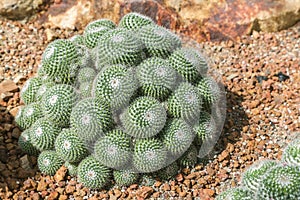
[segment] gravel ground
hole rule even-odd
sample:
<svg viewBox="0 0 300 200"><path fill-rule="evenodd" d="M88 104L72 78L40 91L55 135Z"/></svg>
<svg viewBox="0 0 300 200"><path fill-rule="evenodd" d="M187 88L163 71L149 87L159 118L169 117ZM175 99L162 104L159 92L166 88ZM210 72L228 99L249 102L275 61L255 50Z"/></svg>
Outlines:
<svg viewBox="0 0 300 200"><path fill-rule="evenodd" d="M176 177L168 182L156 181L153 185L147 186L132 185L127 188L112 187L105 190L90 190L85 188L74 179L66 175L66 170L62 167L54 177L41 175L36 166L36 158L23 154L17 144L20 132L13 119L20 105L19 92L21 87L28 78L34 75L39 64L43 50L49 42L57 38L68 38L78 33L70 30L63 30L44 27L34 23L21 24L17 22L5 21L0 21L0 90L6 89L0 99L0 199L37 199L41 198L56 199L135 199L190 199L197 197L205 200L212 199L223 190L238 185L241 173L256 160L267 158L276 159L280 158L283 147L295 137L299 137L300 125L300 58L299 54L300 40L300 23L290 29L275 33L261 33L255 32L250 36L243 37L235 41L219 42L207 42L199 44L214 63L211 67L221 72L227 95L227 116L223 132L213 152L206 158L201 160L200 164L191 168L182 169Z"/></svg>

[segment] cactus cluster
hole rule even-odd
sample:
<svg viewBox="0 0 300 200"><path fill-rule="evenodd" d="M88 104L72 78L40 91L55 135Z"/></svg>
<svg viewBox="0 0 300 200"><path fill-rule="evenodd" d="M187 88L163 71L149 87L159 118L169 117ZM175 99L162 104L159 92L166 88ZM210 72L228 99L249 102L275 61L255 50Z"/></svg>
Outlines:
<svg viewBox="0 0 300 200"><path fill-rule="evenodd" d="M137 13L129 13L122 18L118 25L107 19L100 19L88 24L82 35L78 35L68 39L59 39L52 42L47 46L43 54L41 65L38 70L37 77L32 78L27 81L21 92L21 98L25 105L19 112L16 118L16 122L24 131L19 140L20 147L28 154L40 154L38 158L38 166L42 172L52 175L61 165L65 165L69 170L69 174L73 176L77 175L80 181L86 186L92 188L100 188L105 186L111 177L119 185L127 186L138 181L140 176L145 177L158 177L162 179L168 179L176 175L180 167L197 164L197 155L203 142L208 138L212 138L218 132L211 109L218 106L222 96L221 88L208 73L208 64L203 55L195 49L190 47L183 47L181 40L178 36L166 28L156 25L152 19Z"/></svg>
<svg viewBox="0 0 300 200"><path fill-rule="evenodd" d="M260 160L256 162L252 165L244 172L242 176L241 187L232 188L220 194L216 199L249 199L264 200L268 199L281 200L293 200L300 199L300 172L299 163L300 153L299 148L300 138L290 143L284 150L283 155L280 161L270 160Z"/></svg>

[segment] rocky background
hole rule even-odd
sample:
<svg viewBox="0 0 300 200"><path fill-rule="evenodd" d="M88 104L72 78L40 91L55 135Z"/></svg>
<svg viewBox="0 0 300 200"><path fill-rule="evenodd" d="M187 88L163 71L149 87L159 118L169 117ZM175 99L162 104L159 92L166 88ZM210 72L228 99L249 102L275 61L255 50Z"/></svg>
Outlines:
<svg viewBox="0 0 300 200"><path fill-rule="evenodd" d="M212 199L224 189L238 185L241 173L256 160L265 158L278 159L285 145L300 134L300 55L300 23L300 0L247 0L186 0L148 0L131 1L119 0L102 1L92 0L57 0L53 1L41 0L0 0L0 151L0 199L68 199L149 199L153 198L170 199L191 199L196 196L202 199ZM36 166L36 158L23 154L17 144L20 131L13 120L20 105L19 91L27 79L35 75L43 51L48 43L58 38L68 38L82 32L84 26L90 21L100 18L109 18L116 22L125 14L131 11L138 11L151 17L159 24L197 40L200 46L211 60L212 67L221 73L227 96L227 115L223 132L213 152L207 158L199 160L199 164L191 168L182 169L174 179L167 182L152 180L145 180L146 186L135 184L127 188L112 187L101 190L89 190L67 175L65 168L61 168L54 177L45 176L39 173Z"/></svg>

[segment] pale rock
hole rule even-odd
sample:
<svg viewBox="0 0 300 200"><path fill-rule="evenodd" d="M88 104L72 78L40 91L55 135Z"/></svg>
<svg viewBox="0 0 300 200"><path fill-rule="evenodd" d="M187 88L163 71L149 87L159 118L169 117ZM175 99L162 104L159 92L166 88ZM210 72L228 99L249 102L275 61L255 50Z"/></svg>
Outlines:
<svg viewBox="0 0 300 200"><path fill-rule="evenodd" d="M5 80L1 82L0 85L0 95L1 93L10 92L14 92L18 91L19 87L11 80Z"/></svg>
<svg viewBox="0 0 300 200"><path fill-rule="evenodd" d="M0 16L8 18L8 19L19 20L30 17L33 13L37 12L39 7L43 4L43 0L0 0Z"/></svg>

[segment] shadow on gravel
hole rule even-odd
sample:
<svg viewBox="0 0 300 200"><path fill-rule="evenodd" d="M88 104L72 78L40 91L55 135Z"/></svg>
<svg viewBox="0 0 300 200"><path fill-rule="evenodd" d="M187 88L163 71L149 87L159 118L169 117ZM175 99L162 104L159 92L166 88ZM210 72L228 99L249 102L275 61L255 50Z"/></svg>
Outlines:
<svg viewBox="0 0 300 200"><path fill-rule="evenodd" d="M244 126L248 126L249 124L249 119L245 112L245 111L242 105L243 100L243 96L239 95L228 90L225 85L226 97L226 116L224 126L222 130L222 132L218 140L218 141L211 152L205 157L200 159L199 157L198 161L199 163L203 163L204 164L210 160L217 156L223 151L226 149L229 149L229 145L235 143L240 140L242 131ZM222 160L229 159L229 153L228 156L222 159Z"/></svg>
<svg viewBox="0 0 300 200"><path fill-rule="evenodd" d="M0 167L0 195L2 190L5 194L8 190L14 192L18 191L22 186L24 181L29 177L33 177L36 173L37 169L36 164L36 158L32 156L29 156L21 150L18 144L18 140L21 133L19 128L14 120L14 117L10 113L5 106L0 106Z"/></svg>

